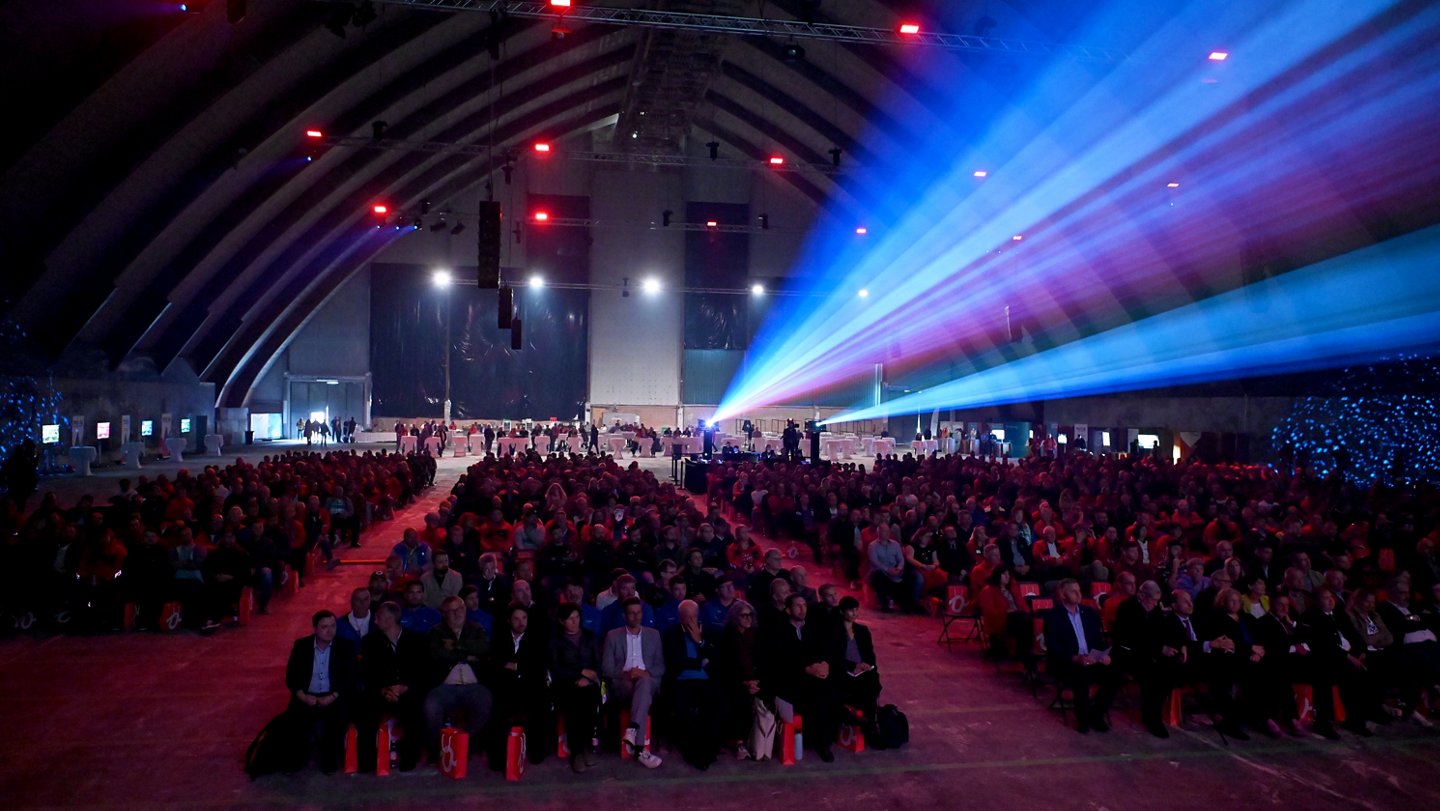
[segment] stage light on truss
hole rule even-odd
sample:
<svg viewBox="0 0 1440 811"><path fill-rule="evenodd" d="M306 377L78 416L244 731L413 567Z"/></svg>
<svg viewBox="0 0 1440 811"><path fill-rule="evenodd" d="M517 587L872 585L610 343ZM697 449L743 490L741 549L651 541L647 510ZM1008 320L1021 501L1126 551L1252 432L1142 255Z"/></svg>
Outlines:
<svg viewBox="0 0 1440 811"><path fill-rule="evenodd" d="M661 284L660 280L654 277L646 277L642 283L642 291L647 294L656 294L660 292L661 288Z"/></svg>
<svg viewBox="0 0 1440 811"><path fill-rule="evenodd" d="M1217 50L1211 52L1207 57L1209 61L1220 62L1226 61L1229 56L1229 52Z"/></svg>
<svg viewBox="0 0 1440 811"><path fill-rule="evenodd" d="M543 276L536 274L529 279L529 286L538 289L545 287L545 281Z"/></svg>
<svg viewBox="0 0 1440 811"><path fill-rule="evenodd" d="M707 220L705 224L709 228L717 228L719 224L717 220Z"/></svg>
<svg viewBox="0 0 1440 811"><path fill-rule="evenodd" d="M865 226L858 226L855 230L855 234L863 236L868 234L868 228Z"/></svg>
<svg viewBox="0 0 1440 811"><path fill-rule="evenodd" d="M869 292L867 288L863 288L858 291L857 296L863 299L869 297Z"/></svg>
<svg viewBox="0 0 1440 811"><path fill-rule="evenodd" d="M920 34L920 26L918 23L908 22L902 22L899 27L899 33L903 35L909 35L911 36Z"/></svg>
<svg viewBox="0 0 1440 811"><path fill-rule="evenodd" d="M570 0L550 0L549 5L556 8L570 8L572 4Z"/></svg>
<svg viewBox="0 0 1440 811"><path fill-rule="evenodd" d="M765 288L763 284L757 282L753 284L750 289L751 293L756 296L762 296L765 292Z"/></svg>
<svg viewBox="0 0 1440 811"><path fill-rule="evenodd" d="M437 268L432 272L431 279L433 285L438 288L448 287L453 281L452 273L447 269L443 268Z"/></svg>
<svg viewBox="0 0 1440 811"><path fill-rule="evenodd" d="M550 219L549 212L542 210L535 212L533 216L534 221L538 223L547 223Z"/></svg>
<svg viewBox="0 0 1440 811"><path fill-rule="evenodd" d="M538 153L547 154L551 152L551 145L547 142L538 142L534 144L534 151Z"/></svg>
<svg viewBox="0 0 1440 811"><path fill-rule="evenodd" d="M976 169L972 174L973 177L982 179L988 177L988 171L983 169Z"/></svg>
<svg viewBox="0 0 1440 811"><path fill-rule="evenodd" d="M306 130L305 133L306 137L313 139L319 139L324 137L323 131L318 129L311 128Z"/></svg>
<svg viewBox="0 0 1440 811"><path fill-rule="evenodd" d="M784 165L785 161L784 156L773 155L768 158L768 163L772 166L779 167Z"/></svg>
<svg viewBox="0 0 1440 811"><path fill-rule="evenodd" d="M1012 241L1018 242L1023 240L1023 235L1019 234L1012 236Z"/></svg>
<svg viewBox="0 0 1440 811"><path fill-rule="evenodd" d="M372 213L377 216L386 216L389 212L388 206L384 204L374 204L372 207Z"/></svg>
<svg viewBox="0 0 1440 811"><path fill-rule="evenodd" d="M1172 182L1167 183L1167 188L1172 189L1179 188L1181 183L1172 181Z"/></svg>

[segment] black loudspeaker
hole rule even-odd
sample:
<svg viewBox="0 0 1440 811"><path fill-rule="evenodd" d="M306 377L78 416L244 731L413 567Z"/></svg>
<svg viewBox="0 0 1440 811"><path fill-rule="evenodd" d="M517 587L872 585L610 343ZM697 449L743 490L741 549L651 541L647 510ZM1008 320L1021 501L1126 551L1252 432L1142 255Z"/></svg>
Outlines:
<svg viewBox="0 0 1440 811"><path fill-rule="evenodd" d="M521 350L523 346L522 331L522 320L518 318L512 319L511 330L511 350Z"/></svg>
<svg viewBox="0 0 1440 811"><path fill-rule="evenodd" d="M479 205L479 218L477 240L477 281L479 289L497 289L500 285L500 253L503 240L501 206L497 201L481 201Z"/></svg>
<svg viewBox="0 0 1440 811"><path fill-rule="evenodd" d="M812 464L818 464L820 460L820 444L821 436L817 426L809 432L810 444L810 460ZM810 425L814 425L813 421Z"/></svg>
<svg viewBox="0 0 1440 811"><path fill-rule="evenodd" d="M514 313L513 288L503 286L499 288L498 305L498 329L511 329Z"/></svg>
<svg viewBox="0 0 1440 811"><path fill-rule="evenodd" d="M684 483L685 489L694 494L705 494L708 490L708 467L705 463L697 462L687 462L685 466Z"/></svg>

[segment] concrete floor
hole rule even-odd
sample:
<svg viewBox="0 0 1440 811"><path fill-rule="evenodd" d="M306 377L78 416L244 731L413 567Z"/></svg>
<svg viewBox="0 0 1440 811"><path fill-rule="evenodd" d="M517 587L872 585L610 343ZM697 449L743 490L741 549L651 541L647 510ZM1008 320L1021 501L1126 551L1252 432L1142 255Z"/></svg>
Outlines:
<svg viewBox="0 0 1440 811"><path fill-rule="evenodd" d="M842 752L830 766L811 756L795 767L724 760L701 774L672 756L654 773L609 755L581 777L553 758L530 770L521 784L509 784L472 758L470 779L450 782L427 768L389 778L325 776L313 771L250 781L241 770L243 752L256 731L286 704L282 673L290 641L309 632L308 615L319 607L343 608L349 589L363 582L364 567L341 566L295 596L277 599L271 614L212 636L139 634L0 640L0 717L5 721L0 753L0 797L9 808L442 807L470 801L533 808L616 807L803 808L1156 808L1274 807L1403 809L1440 806L1440 733L1394 724L1368 740L1254 740L1225 748L1204 723L1189 723L1166 741L1153 740L1138 724L1133 706L1118 706L1111 734L1082 736L1067 728L1012 673L996 673L973 646L936 646L937 619L870 615L887 702L897 703L910 717L911 744L900 751ZM375 529L354 556L375 556L453 483L466 460L444 460L435 492L398 521ZM668 460L650 460L658 475L669 476Z"/></svg>

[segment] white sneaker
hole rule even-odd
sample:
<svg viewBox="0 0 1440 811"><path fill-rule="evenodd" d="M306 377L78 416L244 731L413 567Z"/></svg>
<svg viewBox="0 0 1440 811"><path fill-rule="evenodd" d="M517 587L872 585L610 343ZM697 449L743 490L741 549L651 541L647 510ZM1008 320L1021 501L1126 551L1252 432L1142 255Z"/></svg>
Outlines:
<svg viewBox="0 0 1440 811"><path fill-rule="evenodd" d="M644 766L649 769L655 769L662 765L662 760L659 756L647 751L641 751L637 757L638 761Z"/></svg>
<svg viewBox="0 0 1440 811"><path fill-rule="evenodd" d="M638 731L638 727L628 727L622 735L622 744L628 752L632 753L637 749Z"/></svg>
<svg viewBox="0 0 1440 811"><path fill-rule="evenodd" d="M742 761L750 759L751 755L748 749L743 743L736 747L736 759Z"/></svg>

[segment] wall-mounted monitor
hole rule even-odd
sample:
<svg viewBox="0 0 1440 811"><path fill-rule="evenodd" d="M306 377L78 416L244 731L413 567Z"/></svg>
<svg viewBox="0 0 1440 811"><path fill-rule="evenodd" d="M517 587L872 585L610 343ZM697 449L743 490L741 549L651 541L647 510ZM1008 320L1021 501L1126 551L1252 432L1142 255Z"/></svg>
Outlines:
<svg viewBox="0 0 1440 811"><path fill-rule="evenodd" d="M140 433L142 437L149 437L153 435L154 429L154 420L141 420L141 426Z"/></svg>
<svg viewBox="0 0 1440 811"><path fill-rule="evenodd" d="M110 432L111 422L98 422L96 425L96 436L97 440L106 440L110 438Z"/></svg>
<svg viewBox="0 0 1440 811"><path fill-rule="evenodd" d="M57 424L44 424L42 427L42 444L58 444L60 441L60 426Z"/></svg>

